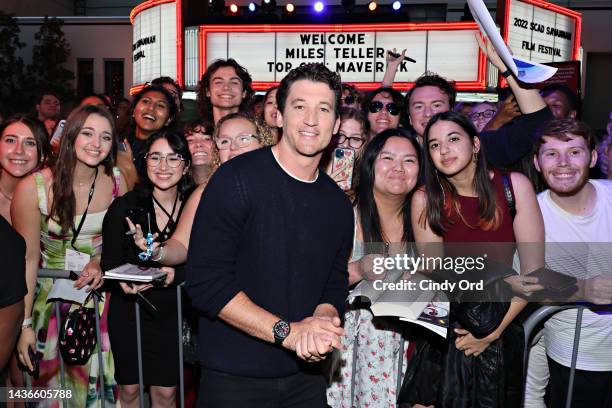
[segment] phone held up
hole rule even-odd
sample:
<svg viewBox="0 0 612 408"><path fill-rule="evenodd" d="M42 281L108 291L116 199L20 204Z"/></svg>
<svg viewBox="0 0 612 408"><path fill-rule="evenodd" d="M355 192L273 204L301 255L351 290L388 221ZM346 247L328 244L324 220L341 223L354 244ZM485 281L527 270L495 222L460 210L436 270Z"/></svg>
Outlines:
<svg viewBox="0 0 612 408"><path fill-rule="evenodd" d="M353 170L355 158L355 150L348 148L337 148L333 151L332 172L340 171L338 186L343 190L346 191L350 189L352 185Z"/></svg>

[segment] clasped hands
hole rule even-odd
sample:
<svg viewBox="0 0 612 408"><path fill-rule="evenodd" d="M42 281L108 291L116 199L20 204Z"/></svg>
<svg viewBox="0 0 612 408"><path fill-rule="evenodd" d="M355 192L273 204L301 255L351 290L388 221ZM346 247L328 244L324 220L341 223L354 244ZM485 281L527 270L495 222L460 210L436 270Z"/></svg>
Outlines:
<svg viewBox="0 0 612 408"><path fill-rule="evenodd" d="M288 349L294 351L299 358L307 362L316 362L324 360L328 354L332 352L333 348L341 349L341 338L344 334L344 330L341 326L341 321L339 317L317 316L312 316L298 322L290 323L291 331L289 335L283 342L283 347Z"/></svg>

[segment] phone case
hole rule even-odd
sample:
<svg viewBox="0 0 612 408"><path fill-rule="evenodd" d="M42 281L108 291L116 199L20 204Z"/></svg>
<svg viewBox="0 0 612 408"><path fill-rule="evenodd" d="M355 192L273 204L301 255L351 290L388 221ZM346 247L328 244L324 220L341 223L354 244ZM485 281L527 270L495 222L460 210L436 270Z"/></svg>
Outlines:
<svg viewBox="0 0 612 408"><path fill-rule="evenodd" d="M352 180L353 170L355 158L355 152L353 149L343 148L336 148L333 153L332 173L338 171L336 170L342 169L340 174L341 180L337 183L340 188L345 191L349 190L352 185Z"/></svg>
<svg viewBox="0 0 612 408"><path fill-rule="evenodd" d="M527 276L537 277L539 281L545 288L554 292L562 292L577 284L577 278L563 274L547 268L542 268L528 274Z"/></svg>

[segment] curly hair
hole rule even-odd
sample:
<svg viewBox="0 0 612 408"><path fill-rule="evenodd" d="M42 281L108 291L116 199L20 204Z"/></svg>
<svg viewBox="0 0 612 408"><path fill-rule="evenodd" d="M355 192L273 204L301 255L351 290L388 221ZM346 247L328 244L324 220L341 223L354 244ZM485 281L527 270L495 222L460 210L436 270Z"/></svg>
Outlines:
<svg viewBox="0 0 612 408"><path fill-rule="evenodd" d="M230 120L239 118L244 119L252 123L256 127L257 131L258 141L264 146L271 146L277 143L276 137L269 127L269 126L259 119L248 113L242 112L235 112L227 115L220 119L216 127L213 136L214 141L218 138L219 132L223 124L224 123Z"/></svg>
<svg viewBox="0 0 612 408"><path fill-rule="evenodd" d="M252 87L252 79L248 71L235 60L231 58L226 60L218 59L208 66L199 83L197 89L197 107L199 116L211 121L213 120L212 105L207 94L210 89L210 81L217 70L224 67L232 67L242 82L243 91L246 93L239 107L239 111L248 111L254 94Z"/></svg>

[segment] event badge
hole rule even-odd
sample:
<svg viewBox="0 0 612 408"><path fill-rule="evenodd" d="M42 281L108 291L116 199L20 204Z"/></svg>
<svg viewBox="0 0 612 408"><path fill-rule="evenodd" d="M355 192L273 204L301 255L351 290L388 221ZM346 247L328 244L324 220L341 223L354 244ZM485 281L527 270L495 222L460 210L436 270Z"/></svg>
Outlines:
<svg viewBox="0 0 612 408"><path fill-rule="evenodd" d="M79 274L85 267L89 263L90 259L90 255L68 248L67 248L65 252L65 269L68 270L77 272Z"/></svg>

